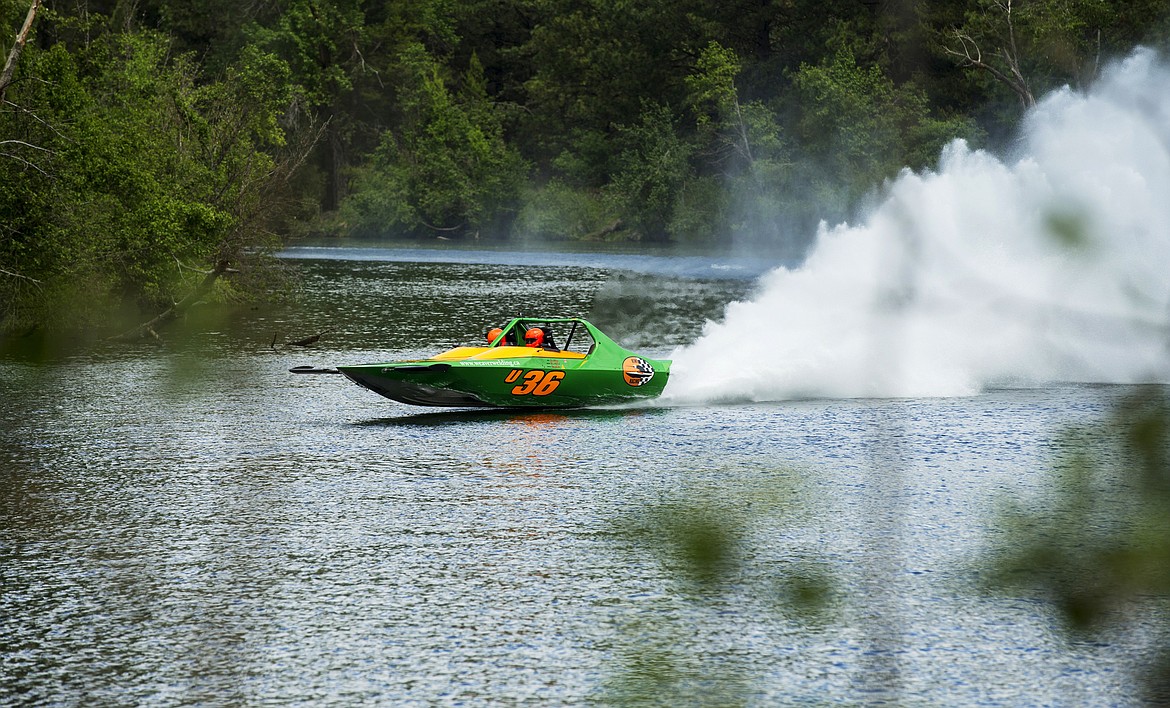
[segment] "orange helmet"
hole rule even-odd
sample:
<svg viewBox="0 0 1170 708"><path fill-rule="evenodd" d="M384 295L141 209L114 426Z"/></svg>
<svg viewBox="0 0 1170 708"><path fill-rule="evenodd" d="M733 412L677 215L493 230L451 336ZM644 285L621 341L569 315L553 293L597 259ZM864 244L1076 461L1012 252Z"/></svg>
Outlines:
<svg viewBox="0 0 1170 708"><path fill-rule="evenodd" d="M493 343L500 338L503 333L503 329L498 327L490 330L487 334L487 340L489 345Z"/></svg>
<svg viewBox="0 0 1170 708"><path fill-rule="evenodd" d="M542 345L544 338L544 333L540 328L534 327L527 330L525 334L526 347L539 347Z"/></svg>

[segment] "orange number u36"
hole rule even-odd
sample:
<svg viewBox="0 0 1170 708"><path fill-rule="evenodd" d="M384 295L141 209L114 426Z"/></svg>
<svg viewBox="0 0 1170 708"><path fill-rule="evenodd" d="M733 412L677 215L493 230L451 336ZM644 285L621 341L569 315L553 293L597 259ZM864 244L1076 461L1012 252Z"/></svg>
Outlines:
<svg viewBox="0 0 1170 708"><path fill-rule="evenodd" d="M566 374L562 371L548 371L532 370L523 375L523 383L512 388L512 395L522 395L547 396L555 390ZM507 378L505 382L511 382L517 380L519 372L514 370Z"/></svg>

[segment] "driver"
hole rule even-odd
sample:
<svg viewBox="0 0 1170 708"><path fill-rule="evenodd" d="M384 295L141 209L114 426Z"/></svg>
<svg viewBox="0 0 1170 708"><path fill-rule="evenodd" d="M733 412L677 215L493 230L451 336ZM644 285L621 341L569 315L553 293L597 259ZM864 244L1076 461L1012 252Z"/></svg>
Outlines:
<svg viewBox="0 0 1170 708"><path fill-rule="evenodd" d="M495 342L496 340L500 338L504 331L502 328L496 327L488 331L486 336L489 346ZM506 344L506 342L501 342L501 345Z"/></svg>
<svg viewBox="0 0 1170 708"><path fill-rule="evenodd" d="M532 348L539 348L543 345L545 335L542 329L537 327L532 327L527 330L525 334L525 346Z"/></svg>

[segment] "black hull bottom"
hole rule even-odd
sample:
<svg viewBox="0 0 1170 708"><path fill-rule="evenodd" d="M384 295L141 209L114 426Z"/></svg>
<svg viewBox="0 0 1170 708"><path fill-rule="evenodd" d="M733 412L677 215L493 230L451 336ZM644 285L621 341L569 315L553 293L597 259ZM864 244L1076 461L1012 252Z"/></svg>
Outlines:
<svg viewBox="0 0 1170 708"><path fill-rule="evenodd" d="M360 386L392 400L411 405L435 407L469 407L496 408L500 407L485 402L470 394L454 390L437 388L423 384L398 380L391 380L384 377L367 377L357 373L341 372L349 379Z"/></svg>

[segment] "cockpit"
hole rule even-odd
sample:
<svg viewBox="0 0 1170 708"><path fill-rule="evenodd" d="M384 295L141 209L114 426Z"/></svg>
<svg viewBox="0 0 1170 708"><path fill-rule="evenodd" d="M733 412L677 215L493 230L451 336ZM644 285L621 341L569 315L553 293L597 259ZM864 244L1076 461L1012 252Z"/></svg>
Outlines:
<svg viewBox="0 0 1170 708"><path fill-rule="evenodd" d="M549 320L521 318L512 321L503 327L495 328L489 331L487 337L489 347L511 346L535 348L553 352L569 352L587 354L591 352L595 343L587 327L576 320Z"/></svg>

